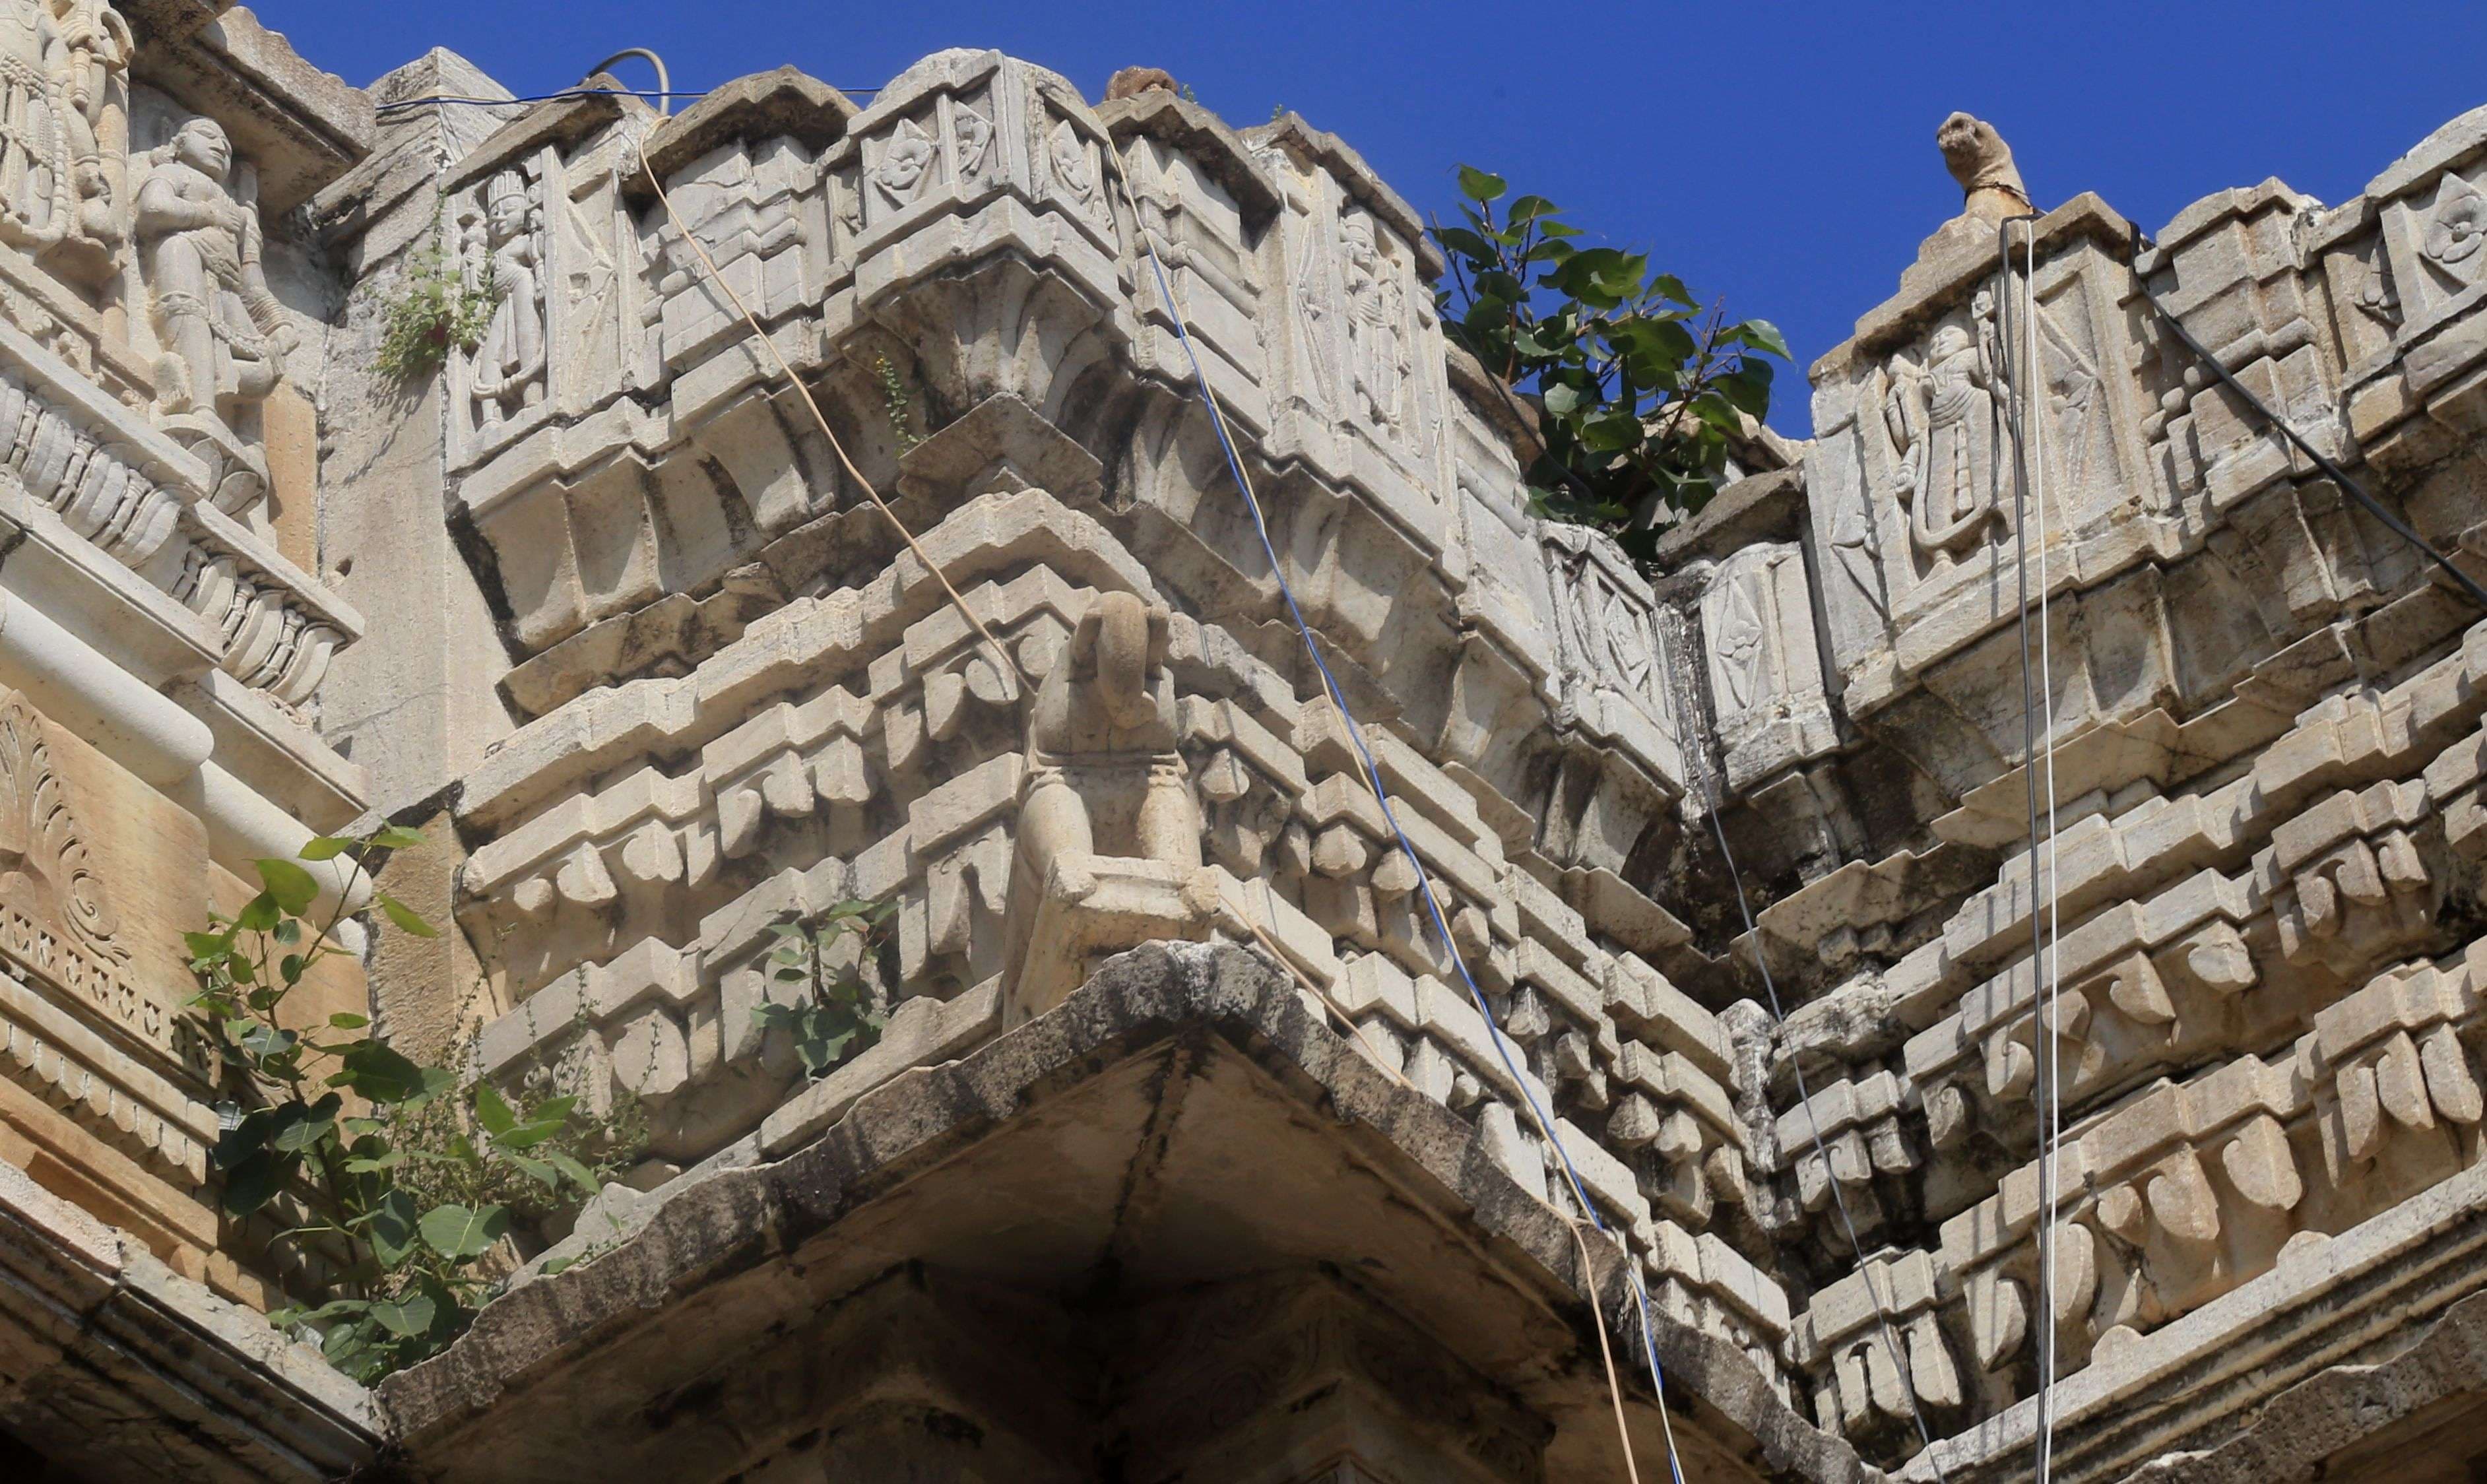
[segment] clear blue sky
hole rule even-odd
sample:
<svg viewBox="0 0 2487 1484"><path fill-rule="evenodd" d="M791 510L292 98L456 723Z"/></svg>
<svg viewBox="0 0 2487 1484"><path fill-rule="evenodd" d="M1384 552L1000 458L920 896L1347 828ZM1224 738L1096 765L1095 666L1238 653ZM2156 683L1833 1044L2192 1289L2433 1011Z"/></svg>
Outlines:
<svg viewBox="0 0 2487 1484"><path fill-rule="evenodd" d="M993 46L1058 70L1096 98L1112 70L1134 63L1165 67L1233 124L1261 123L1278 103L1345 137L1422 211L1451 210L1455 163L1476 162L1558 202L1594 235L1652 253L1696 291L1780 324L1802 365L1844 338L1858 315L1889 293L1919 239L1960 205L1931 141L1938 121L1962 107L1998 124L2042 207L2091 189L2151 232L2201 194L2276 176L2327 203L2344 200L2437 126L2487 100L2487 4L2263 0L1983 7L1881 4L1607 4L1258 0L1258 4L824 3L810 0L266 0L255 9L315 63L361 84L440 43L454 47L521 95L560 88L607 52L643 44L666 56L678 87L701 88L789 62L832 84L865 90L942 46ZM1800 435L1809 420L1791 378L1771 421Z"/></svg>

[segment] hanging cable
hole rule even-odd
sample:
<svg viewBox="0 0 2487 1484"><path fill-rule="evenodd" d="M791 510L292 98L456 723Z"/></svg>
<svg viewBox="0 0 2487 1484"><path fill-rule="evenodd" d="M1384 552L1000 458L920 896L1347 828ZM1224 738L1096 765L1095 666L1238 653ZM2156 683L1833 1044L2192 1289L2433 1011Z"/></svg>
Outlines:
<svg viewBox="0 0 2487 1484"><path fill-rule="evenodd" d="M694 255L708 281L724 295L753 333L785 381L796 392L845 470L887 519L908 550L943 589L951 603L1000 661L1000 671L1011 680L1014 703L1026 697L1028 679L1010 651L998 640L872 483L852 461L811 393L767 330L717 268L703 243L677 212L652 166L642 139L634 142L638 162L668 219Z"/></svg>
<svg viewBox="0 0 2487 1484"><path fill-rule="evenodd" d="M2006 395L1996 399L2013 448L2014 530L2024 713L2024 765L2027 806L2028 908L2031 919L2032 1101L2039 1140L2038 1307L2033 1477L2041 1484L2051 1479L2056 1337L2054 1307L2060 1122L2058 1002L2054 971L2055 806L2053 768L2054 714L2043 473L2043 349L2036 312L2034 236L2037 213L2031 211L1998 222L1998 280L1994 303ZM2024 225L2026 269L2019 301L2014 296L2008 238L2014 224ZM2040 573L2036 604L2040 615L2033 650L2029 564L2034 506ZM2039 827L2044 790L2046 828Z"/></svg>
<svg viewBox="0 0 2487 1484"><path fill-rule="evenodd" d="M2306 457L2323 475L2347 493L2377 521L2446 574L2463 592L2483 608L2487 608L2487 588L2432 546L2376 499L2339 464L2298 433L2296 429L2248 388L2188 330L2179 319L2149 289L2146 277L2136 270L2135 287L2178 344L2226 388ZM2125 227L2137 248L2154 246L2130 220Z"/></svg>
<svg viewBox="0 0 2487 1484"><path fill-rule="evenodd" d="M671 86L669 69L657 53L646 47L629 47L620 50L588 69L582 81L606 72L613 65L627 60L640 59L650 64L657 76L657 91L653 96L660 100L659 114L670 113Z"/></svg>
<svg viewBox="0 0 2487 1484"><path fill-rule="evenodd" d="M1511 1051L1511 1047L1452 935L1423 861L1402 825L1342 687L1327 665L1287 578L1267 525L1264 511L1234 444L1221 407L1211 388L1145 218L1118 145L1106 154L1132 211L1134 228L1153 273L1158 293L1185 353L1230 473L1244 496L1259 541L1292 622L1323 684L1326 695L1396 844L1411 865L1433 929L1486 1024L1499 1057L1540 1134L1560 1164L1575 1198L1596 1228L1623 1248L1639 1305L1644 1354L1656 1391L1673 1484L1685 1484L1664 1398L1663 1373L1656 1354L1652 1307L1636 1256L1599 1215L1573 1162ZM1596 1305L1592 1274L1584 1268L1580 1278ZM1630 1463L1629 1435L1622 1440Z"/></svg>

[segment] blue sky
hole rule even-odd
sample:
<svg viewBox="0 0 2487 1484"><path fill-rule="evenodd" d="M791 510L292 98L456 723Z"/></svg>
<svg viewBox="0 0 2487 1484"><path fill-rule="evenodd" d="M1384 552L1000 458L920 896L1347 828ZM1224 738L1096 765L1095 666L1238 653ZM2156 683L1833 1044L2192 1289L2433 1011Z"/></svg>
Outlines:
<svg viewBox="0 0 2487 1484"><path fill-rule="evenodd" d="M1780 324L1802 365L1841 340L1859 314L1889 293L1919 239L1960 205L1931 140L1940 119L1961 107L1998 124L2042 207L2089 189L2152 232L2201 194L2276 176L2324 202L2340 202L2440 124L2487 100L2487 3L2359 3L2355 0L1974 7L1881 4L1602 4L1260 0L1253 4L819 3L815 0L263 0L255 9L316 64L361 84L436 44L452 45L520 94L560 88L611 50L644 44L666 56L679 88L700 88L789 62L835 85L865 90L946 45L995 46L1062 71L1094 97L1121 65L1163 66L1233 124L1260 123L1280 104L1343 136L1424 212L1451 210L1456 163L1474 162L1560 203L1592 236L1648 251L1700 294ZM1771 421L1801 435L1808 417L1791 378Z"/></svg>

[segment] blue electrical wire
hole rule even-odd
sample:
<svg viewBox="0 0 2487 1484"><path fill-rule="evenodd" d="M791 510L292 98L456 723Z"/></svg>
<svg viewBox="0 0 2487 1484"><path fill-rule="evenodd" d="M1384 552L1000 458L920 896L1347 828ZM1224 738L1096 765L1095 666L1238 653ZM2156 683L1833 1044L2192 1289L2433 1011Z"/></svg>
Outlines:
<svg viewBox="0 0 2487 1484"><path fill-rule="evenodd" d="M1153 242L1142 228L1140 234L1161 299L1184 350L1229 468L1246 501L1259 539L1292 620L1341 718L1368 783L1398 844L1413 867L1433 926L1488 1028L1501 1061L1560 1162L1577 1200L1598 1231L1617 1242L1629 1264L1639 1307L1645 1355L1657 1391L1662 1420L1665 1421L1663 1374L1656 1353L1650 1301L1630 1244L1617 1236L1598 1213L1547 1111L1539 1106L1524 1074L1512 1058L1509 1044L1451 936L1428 872L1399 820L1339 683L1326 663L1280 564L1259 502L1244 473ZM1684 1476L1672 1443L1669 1423L1668 1465L1675 1484L1684 1484Z"/></svg>

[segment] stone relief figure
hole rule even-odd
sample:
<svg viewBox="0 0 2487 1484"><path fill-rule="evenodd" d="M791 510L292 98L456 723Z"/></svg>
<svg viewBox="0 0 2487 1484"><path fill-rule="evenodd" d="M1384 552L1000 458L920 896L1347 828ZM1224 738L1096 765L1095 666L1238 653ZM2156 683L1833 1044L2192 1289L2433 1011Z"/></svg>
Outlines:
<svg viewBox="0 0 2487 1484"><path fill-rule="evenodd" d="M1885 404L1886 425L1898 459L1896 478L1898 499L1909 508L1912 539L1920 556L1958 555L1984 540L1995 514L1997 372L1983 330L1977 335L1958 323L1946 323L1933 334L1922 368L1900 355L1889 364L1890 389Z"/></svg>
<svg viewBox="0 0 2487 1484"><path fill-rule="evenodd" d="M136 199L136 232L147 272L154 322L163 351L157 363L157 406L165 414L199 412L230 417L231 410L265 400L282 374L282 359L294 341L264 275L262 231L255 209L233 194L227 183L234 157L222 126L208 118L193 118L181 126L170 143L151 156L155 165Z"/></svg>
<svg viewBox="0 0 2487 1484"><path fill-rule="evenodd" d="M1405 291L1379 249L1372 222L1361 215L1348 215L1343 224L1344 264L1354 383L1367 420L1384 426L1396 426L1402 417L1402 392L1413 369L1403 329L1406 314Z"/></svg>
<svg viewBox="0 0 2487 1484"><path fill-rule="evenodd" d="M1846 476L1832 491L1832 518L1829 543L1840 574L1876 616L1887 617L1889 611L1882 578L1881 560L1875 548L1875 531L1863 481L1856 469L1853 453Z"/></svg>
<svg viewBox="0 0 2487 1484"><path fill-rule="evenodd" d="M109 121L122 113L121 89L133 45L126 21L105 0L22 0L0 13L0 239L38 250L75 240L95 247L98 266L126 235L102 140Z"/></svg>
<svg viewBox="0 0 2487 1484"><path fill-rule="evenodd" d="M1076 858L1101 854L1148 859L1197 869L1201 863L1201 824L1176 737L1171 675L1165 668L1170 614L1128 592L1100 594L1080 621L1038 689L1029 728L1028 770L1019 826L1019 851L1030 881L1041 885L1058 863L1076 873ZM1064 882L1080 896L1076 878Z"/></svg>
<svg viewBox="0 0 2487 1484"><path fill-rule="evenodd" d="M486 191L482 273L497 298L489 320L473 354L470 387L477 428L489 428L542 401L545 390L546 356L540 219L523 176L512 170L493 176Z"/></svg>

